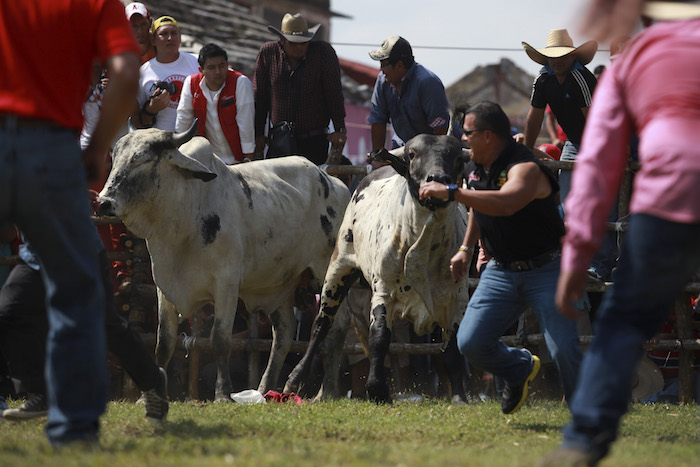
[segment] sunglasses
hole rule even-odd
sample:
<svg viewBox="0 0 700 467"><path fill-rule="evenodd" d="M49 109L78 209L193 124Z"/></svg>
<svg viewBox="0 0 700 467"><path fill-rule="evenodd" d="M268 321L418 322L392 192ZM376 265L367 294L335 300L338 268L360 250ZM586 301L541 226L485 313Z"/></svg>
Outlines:
<svg viewBox="0 0 700 467"><path fill-rule="evenodd" d="M463 134L468 137L473 133L475 132L482 131L492 131L489 129L472 129L470 130L463 130Z"/></svg>

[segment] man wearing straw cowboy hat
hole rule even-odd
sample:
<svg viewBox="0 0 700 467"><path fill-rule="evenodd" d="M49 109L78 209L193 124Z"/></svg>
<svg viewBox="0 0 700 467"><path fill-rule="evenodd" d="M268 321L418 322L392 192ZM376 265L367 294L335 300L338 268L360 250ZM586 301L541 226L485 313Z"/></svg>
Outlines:
<svg viewBox="0 0 700 467"><path fill-rule="evenodd" d="M294 15L287 13L282 21L280 30L268 25L269 30L279 36L279 40L265 43L260 49L257 59L254 79L256 108L255 124L256 144L256 157L261 157L265 146L265 125L268 120L272 126L270 146L267 156L272 157L288 154L288 152L277 152L274 139L283 128L290 129L296 144L296 153L303 155L316 164L323 164L328 156L329 140L333 149L339 152L344 148L346 137L344 100L340 78L340 68L337 56L331 45L324 41L311 41L321 25L309 28L303 16L298 13ZM328 135L328 125L332 119L334 132Z"/></svg>
<svg viewBox="0 0 700 467"><path fill-rule="evenodd" d="M592 95L597 81L593 74L584 66L592 60L597 50L597 42L589 41L578 47L573 47L573 42L566 29L555 29L550 32L544 49L535 49L525 42L521 43L529 57L538 63L544 65L533 85L530 110L527 118L525 134L525 145L532 149L540 132L545 108L548 104L567 136L567 140L562 148L560 161L574 161L579 150L586 118L592 99ZM594 256L589 272L590 278L596 281L609 280L617 254L616 235L610 231L598 254ZM572 171L563 169L559 172L560 198L562 206L570 190ZM617 210L610 214L610 221L617 221Z"/></svg>
<svg viewBox="0 0 700 467"><path fill-rule="evenodd" d="M573 161L578 151L588 110L590 106L596 81L592 73L585 67L593 58L597 50L597 42L589 41L578 47L573 47L573 42L566 29L555 29L550 31L545 48L537 49L522 41L522 45L529 57L543 67L534 82L531 98L531 107L527 117L525 135L525 145L532 150L541 130L545 109L548 103L568 138L562 149L561 161ZM571 171L561 172L559 181L561 189L560 196L562 204L569 191Z"/></svg>
<svg viewBox="0 0 700 467"><path fill-rule="evenodd" d="M586 18L592 31L600 35L629 34L630 30L619 29L624 19L612 24L609 17L642 10L643 16L659 21L632 39L603 75L592 107L567 206L577 206L568 215L556 301L562 313L573 318L577 315L571 303L581 295L586 279L586 265L602 236L607 212L618 190L627 164L630 135L638 134L641 169L637 172L630 209L631 215L614 285L607 293L597 315L594 340L584 357L578 384L571 406L572 422L564 430L564 440L560 449L544 460L543 465L594 465L605 456L616 437L620 419L627 410L636 365L643 352L643 343L655 334L694 271L700 267L700 205L697 201L697 188L700 183L700 150L697 144L697 133L700 123L700 2L638 2L638 10L626 0L624 12L617 8L622 1L593 2L591 11L604 7Z"/></svg>

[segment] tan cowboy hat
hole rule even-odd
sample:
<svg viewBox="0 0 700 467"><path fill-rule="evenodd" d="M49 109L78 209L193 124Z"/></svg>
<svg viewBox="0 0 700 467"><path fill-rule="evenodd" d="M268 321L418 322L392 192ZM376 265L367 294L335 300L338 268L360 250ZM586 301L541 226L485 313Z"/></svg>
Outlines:
<svg viewBox="0 0 700 467"><path fill-rule="evenodd" d="M659 368L652 360L647 357L643 356L640 360L637 366L632 388L632 399L636 401L643 401L664 388L664 381L663 376Z"/></svg>
<svg viewBox="0 0 700 467"><path fill-rule="evenodd" d="M700 17L700 1L647 1L642 14L650 18L663 21L667 21L688 19Z"/></svg>
<svg viewBox="0 0 700 467"><path fill-rule="evenodd" d="M321 25L319 24L311 28L308 28L307 23L301 14L298 13L294 15L287 13L283 18L281 25L281 31L272 26L268 26L269 30L286 39L291 42L298 43L302 43L309 42L314 36Z"/></svg>
<svg viewBox="0 0 700 467"><path fill-rule="evenodd" d="M578 47L574 47L571 37L566 29L552 29L549 34L546 43L545 49L536 49L525 42L521 43L529 57L534 61L543 65L548 65L548 58L559 58L574 53L582 66L590 63L598 49L597 42L592 40L585 43Z"/></svg>

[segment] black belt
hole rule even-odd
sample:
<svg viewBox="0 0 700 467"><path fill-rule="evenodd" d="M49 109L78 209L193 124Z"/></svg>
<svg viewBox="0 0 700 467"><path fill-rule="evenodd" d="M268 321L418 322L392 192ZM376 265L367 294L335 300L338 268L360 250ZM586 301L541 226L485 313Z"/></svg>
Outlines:
<svg viewBox="0 0 700 467"><path fill-rule="evenodd" d="M508 262L504 262L494 259L497 266L503 269L514 271L529 271L540 267L556 259L561 257L561 249L556 249L537 256L528 260L521 260Z"/></svg>
<svg viewBox="0 0 700 467"><path fill-rule="evenodd" d="M304 133L299 133L295 132L295 137L298 139L304 139L328 134L328 130L324 128L325 129L312 130L308 132Z"/></svg>
<svg viewBox="0 0 700 467"><path fill-rule="evenodd" d="M12 126L19 128L66 128L53 121L18 116L11 114L4 114L0 113L0 127L6 128Z"/></svg>

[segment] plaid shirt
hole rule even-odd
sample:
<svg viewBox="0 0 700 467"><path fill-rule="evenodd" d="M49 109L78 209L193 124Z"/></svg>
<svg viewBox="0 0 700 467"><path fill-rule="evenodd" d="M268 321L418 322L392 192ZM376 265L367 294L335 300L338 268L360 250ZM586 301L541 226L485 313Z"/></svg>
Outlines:
<svg viewBox="0 0 700 467"><path fill-rule="evenodd" d="M321 41L310 41L306 58L293 70L287 60L280 41L272 41L263 45L257 57L254 79L255 91L255 132L257 137L263 135L266 120L269 114L272 125L284 121L294 122L296 132L301 135L313 131L326 129L331 119L335 128L344 128L345 109L340 77L340 68L337 55L329 43Z"/></svg>

